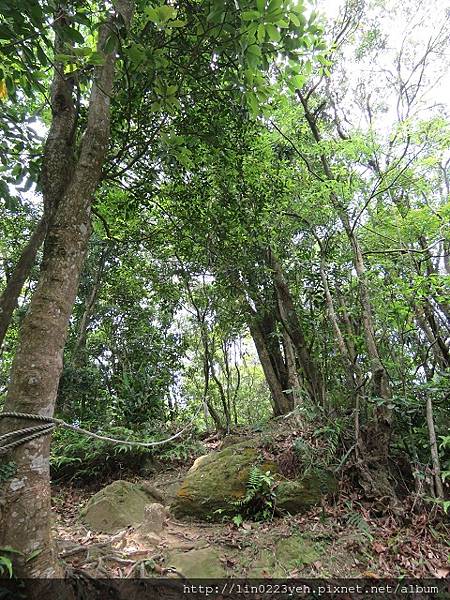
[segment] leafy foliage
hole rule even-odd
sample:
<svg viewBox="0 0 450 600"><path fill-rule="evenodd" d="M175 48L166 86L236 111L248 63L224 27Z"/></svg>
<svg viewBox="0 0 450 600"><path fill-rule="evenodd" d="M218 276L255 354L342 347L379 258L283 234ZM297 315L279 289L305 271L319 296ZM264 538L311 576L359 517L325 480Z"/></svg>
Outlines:
<svg viewBox="0 0 450 600"><path fill-rule="evenodd" d="M115 444L87 437L75 431L66 429L59 429L54 433L50 460L52 475L55 479L88 481L93 476L103 478L119 473L137 473L146 474L156 461L169 462L175 463L191 459L201 453L201 445L195 440L189 439L180 441L176 440L164 446L162 450L157 446L148 448L123 444ZM154 426L151 430L131 430L124 427L114 426L108 426L96 431L100 434L118 439L132 441L155 441L169 437L172 433L168 429L162 427L158 429ZM84 427L89 428L89 423L83 423Z"/></svg>
<svg viewBox="0 0 450 600"><path fill-rule="evenodd" d="M276 483L273 476L269 471L263 471L257 467L253 467L250 471L247 482L245 495L234 503L239 513L233 517L233 521L238 527L242 520L267 521L272 520L275 512L276 502Z"/></svg>
<svg viewBox="0 0 450 600"><path fill-rule="evenodd" d="M312 438L297 437L292 447L307 468L334 464L343 446L350 448L388 413L392 448L407 455L424 482L436 478L434 443L427 408L430 400L445 493L450 479L449 423L449 160L450 128L446 112L426 104L424 92L439 78L448 37L448 17L435 2L437 37L429 47L411 31L396 50L392 32L383 26L379 2L349 3L343 16L344 30L336 37L340 22L328 23L303 3L280 0L139 2L128 38L119 17L106 46L119 42L116 86L111 97L111 132L108 155L93 206L93 234L70 324L56 409L57 414L118 437L140 439L176 430L197 413L195 430L225 430L295 409L305 419L320 421ZM103 7L74 1L60 15L53 1L0 2L0 172L0 286L4 290L40 215L42 140L52 118L48 102L53 67L73 83L78 102L74 144L83 138L87 121L87 102L96 69L103 64L96 45ZM92 442L71 432L56 432L52 453L54 475L86 477L119 468L136 468L150 452ZM2 351L0 395L4 395L19 336L19 328L38 278L37 264L29 273ZM270 514L273 488L269 475L254 473L241 509L246 518ZM182 459L194 451L189 440L157 451L164 458ZM413 3L398 4L391 18L409 23ZM397 65L398 72L375 69L381 56ZM380 394L379 375L384 373L385 393Z"/></svg>

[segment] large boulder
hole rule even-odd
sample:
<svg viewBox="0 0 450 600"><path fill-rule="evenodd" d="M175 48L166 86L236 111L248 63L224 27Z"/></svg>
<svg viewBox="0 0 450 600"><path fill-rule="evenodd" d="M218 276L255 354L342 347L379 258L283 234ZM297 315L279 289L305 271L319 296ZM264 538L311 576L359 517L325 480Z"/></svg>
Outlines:
<svg viewBox="0 0 450 600"><path fill-rule="evenodd" d="M335 492L337 488L337 482L334 476L328 471L313 471L298 480L286 480L279 483L276 489L276 506L278 510L292 514L296 514L304 512L308 510L313 506L319 503L322 498Z"/></svg>
<svg viewBox="0 0 450 600"><path fill-rule="evenodd" d="M215 520L221 520L223 516L235 514L236 510L236 502L244 496L246 491L246 486L251 468L259 463L259 451L252 447L250 443L244 442L210 454L197 459L188 473L171 506L171 510L176 517L193 517L198 519ZM259 467L275 473L277 467L273 464L267 462Z"/></svg>
<svg viewBox="0 0 450 600"><path fill-rule="evenodd" d="M335 480L332 475L322 472L311 474L294 481L284 479L279 473L276 464L263 458L264 451L249 440L199 458L189 471L170 509L176 517L190 517L202 520L220 520L225 516L230 516L240 512L235 503L245 495L250 471L256 465L263 471L270 471L279 482L276 489L277 509L294 514L305 511L321 501L321 497L335 490Z"/></svg>
<svg viewBox="0 0 450 600"><path fill-rule="evenodd" d="M94 495L80 513L82 522L95 531L107 533L113 533L130 526L137 526L145 520L145 508L152 503L160 503L164 500L161 492L147 484L137 484L121 480L118 480L107 486Z"/></svg>

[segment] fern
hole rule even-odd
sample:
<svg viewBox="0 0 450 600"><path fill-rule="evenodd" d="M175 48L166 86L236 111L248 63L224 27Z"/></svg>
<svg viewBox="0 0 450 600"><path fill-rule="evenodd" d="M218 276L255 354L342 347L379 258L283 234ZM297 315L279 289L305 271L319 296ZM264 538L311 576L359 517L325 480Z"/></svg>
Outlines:
<svg viewBox="0 0 450 600"><path fill-rule="evenodd" d="M374 539L372 535L370 526L364 518L359 512L354 511L351 503L346 503L350 510L347 514L347 524L356 529L360 531L363 536L370 542Z"/></svg>
<svg viewBox="0 0 450 600"><path fill-rule="evenodd" d="M245 519L257 521L262 521L272 520L275 508L275 503L276 499L275 490L276 483L273 477L269 471L264 472L257 467L253 467L249 473L245 495L233 504L240 512L232 518L235 523L239 520L240 524Z"/></svg>

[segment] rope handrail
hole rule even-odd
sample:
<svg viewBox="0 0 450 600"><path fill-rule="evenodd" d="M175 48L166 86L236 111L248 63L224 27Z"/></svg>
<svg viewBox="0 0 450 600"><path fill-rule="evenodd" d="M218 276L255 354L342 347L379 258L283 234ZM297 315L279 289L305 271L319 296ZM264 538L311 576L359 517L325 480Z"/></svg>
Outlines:
<svg viewBox="0 0 450 600"><path fill-rule="evenodd" d="M201 404L185 427L173 435L165 439L148 442L142 442L131 440L122 440L95 433L75 425L70 424L61 419L36 414L7 411L0 413L0 418L10 418L39 421L44 424L24 428L9 432L0 436L0 455L5 453L22 444L52 432L55 427L61 427L72 430L87 436L114 444L126 445L136 447L149 448L168 443L176 439L192 426L203 405ZM20 436L18 439L3 445L3 441L16 436Z"/></svg>

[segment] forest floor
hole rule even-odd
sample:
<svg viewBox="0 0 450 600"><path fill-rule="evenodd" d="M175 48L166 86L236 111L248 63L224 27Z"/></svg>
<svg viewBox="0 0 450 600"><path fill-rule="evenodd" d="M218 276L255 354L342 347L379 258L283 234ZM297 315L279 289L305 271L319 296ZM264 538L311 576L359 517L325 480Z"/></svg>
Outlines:
<svg viewBox="0 0 450 600"><path fill-rule="evenodd" d="M370 504L366 503L343 481L338 498L301 515L279 518L263 523L245 522L239 527L231 523L186 523L170 517L159 534L143 539L133 527L114 535L99 534L89 530L79 521L79 511L100 486L55 486L53 491L55 521L54 525L61 557L69 567L90 577L145 577L160 576L197 578L233 577L330 578L447 577L449 573L450 525L435 511L418 513L411 511L410 499L405 499L405 512L401 521L393 515L374 517ZM165 491L167 498L175 495L190 464L158 473L145 480Z"/></svg>

